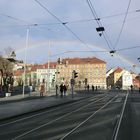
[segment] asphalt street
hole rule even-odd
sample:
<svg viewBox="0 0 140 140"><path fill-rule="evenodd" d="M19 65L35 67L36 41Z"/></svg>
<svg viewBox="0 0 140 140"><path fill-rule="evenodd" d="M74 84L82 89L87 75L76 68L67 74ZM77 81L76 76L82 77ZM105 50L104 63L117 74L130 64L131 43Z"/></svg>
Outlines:
<svg viewBox="0 0 140 140"><path fill-rule="evenodd" d="M140 94L130 93L129 96L128 101L126 106L125 111L122 122L118 138L118 140L139 140L140 138Z"/></svg>
<svg viewBox="0 0 140 140"><path fill-rule="evenodd" d="M116 124L117 118L116 116L119 114L122 107L124 95L120 95L119 97L114 94L104 94L100 95L95 95L94 97L92 94L90 98L86 98L70 104L66 104L62 106L58 106L58 107L40 112L27 116L22 116L21 118L17 118L1 123L0 128L1 133L0 134L0 139L4 140L17 139L24 139L49 140L67 139L82 140L86 140L84 139L93 140L93 139L102 140L104 137L104 140L111 139L114 128Z"/></svg>
<svg viewBox="0 0 140 140"><path fill-rule="evenodd" d="M69 140L104 140L139 140L140 134L140 94L130 93L128 95L128 100L126 97L127 93L120 93L116 93L96 94L82 94L82 99L78 97L78 100L66 103L41 110L35 112L22 114L22 115L13 117L6 120L1 121L0 126L0 139L5 140L17 139L28 140L34 139L35 140ZM51 104L58 100L57 105L61 101L69 97L66 97L62 99L58 98L52 100L51 97L49 99ZM118 134L117 135L116 139L114 138L114 134ZM39 99L41 102L46 99ZM118 128L118 133L116 133L116 128ZM122 111L124 106L125 105L123 114ZM28 102L28 106L30 101L27 101L23 103ZM122 120L120 118L122 114ZM120 122L120 128L119 125L119 120ZM126 104L124 104L126 99ZM42 104L45 105L45 102Z"/></svg>

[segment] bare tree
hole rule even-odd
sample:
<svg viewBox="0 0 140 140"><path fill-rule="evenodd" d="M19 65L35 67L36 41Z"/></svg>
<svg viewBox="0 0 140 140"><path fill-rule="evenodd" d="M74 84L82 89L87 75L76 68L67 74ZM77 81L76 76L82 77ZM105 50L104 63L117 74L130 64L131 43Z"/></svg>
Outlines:
<svg viewBox="0 0 140 140"><path fill-rule="evenodd" d="M4 51L7 58L10 58L12 53L12 52L16 51L11 47L10 46L6 48L5 47Z"/></svg>

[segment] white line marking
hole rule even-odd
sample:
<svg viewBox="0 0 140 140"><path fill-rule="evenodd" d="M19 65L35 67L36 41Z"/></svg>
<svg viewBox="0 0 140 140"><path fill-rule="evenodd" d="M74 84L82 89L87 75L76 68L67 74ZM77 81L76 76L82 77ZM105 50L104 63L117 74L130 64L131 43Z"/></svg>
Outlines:
<svg viewBox="0 0 140 140"><path fill-rule="evenodd" d="M121 114L118 125L115 135L114 139L112 140L117 140L117 138L119 130L122 120L122 119L126 105L126 104L128 97L129 93L128 91L123 105L123 106Z"/></svg>
<svg viewBox="0 0 140 140"><path fill-rule="evenodd" d="M42 115L47 113L49 113L54 111L57 110L58 108L49 111L41 112L41 113L35 114L30 116L32 116L24 117L25 118L17 119L18 120L12 121L7 123L4 123L4 124L0 124L0 127L12 124L14 123L16 123L27 119L29 119L37 116ZM75 102L70 105L73 105L78 103L80 103L84 101ZM94 100L97 100L95 99L97 97L95 96ZM66 105L69 106L69 105ZM98 97L98 96L97 96ZM85 98L86 99L86 98Z"/></svg>
<svg viewBox="0 0 140 140"><path fill-rule="evenodd" d="M18 136L17 136L11 140L16 140L26 135L39 129L52 123L65 117L69 115L82 109L88 106L101 100L107 97L108 96L106 96L102 98L97 100L94 102L90 103L75 110L64 115L63 115L60 117L56 119L46 123L35 128L30 130L31 131L28 131Z"/></svg>
<svg viewBox="0 0 140 140"><path fill-rule="evenodd" d="M116 96L104 105L99 109L92 114L86 119L74 128L60 139L60 140L64 140L65 138L71 134L77 129L85 123L92 117L101 110L105 107L111 102L113 101L111 100L113 100L119 95L116 95Z"/></svg>

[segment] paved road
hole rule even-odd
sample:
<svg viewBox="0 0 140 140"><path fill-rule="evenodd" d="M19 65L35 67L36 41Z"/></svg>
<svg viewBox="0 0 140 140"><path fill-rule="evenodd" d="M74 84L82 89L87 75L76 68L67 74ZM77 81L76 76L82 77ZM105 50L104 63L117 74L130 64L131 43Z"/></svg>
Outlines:
<svg viewBox="0 0 140 140"><path fill-rule="evenodd" d="M120 130L118 138L118 140L140 140L140 94L136 94L133 92L134 93L130 93L129 96L128 100L124 114Z"/></svg>
<svg viewBox="0 0 140 140"><path fill-rule="evenodd" d="M37 112L34 114L23 116L19 118L15 118L2 123L1 122L0 129L0 139L4 140L17 139L24 139L28 140L32 139L41 140L53 140L64 139L73 140L71 139L78 140L111 140L114 129L116 125L116 123L118 119L117 115L120 114L122 107L125 95L126 94L122 95L116 96L116 94L104 94L100 95L91 95L91 97L90 98L86 98L83 100L69 104L67 104L47 110L45 110L41 112Z"/></svg>

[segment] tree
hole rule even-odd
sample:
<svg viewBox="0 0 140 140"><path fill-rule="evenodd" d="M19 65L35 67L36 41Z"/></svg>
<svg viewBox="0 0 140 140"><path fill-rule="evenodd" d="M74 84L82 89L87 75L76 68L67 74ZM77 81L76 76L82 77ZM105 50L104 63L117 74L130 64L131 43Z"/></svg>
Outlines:
<svg viewBox="0 0 140 140"><path fill-rule="evenodd" d="M4 52L7 58L10 58L12 53L12 52L16 51L11 47L10 46L6 48L5 47Z"/></svg>
<svg viewBox="0 0 140 140"><path fill-rule="evenodd" d="M13 63L12 63L8 60L4 58L1 56L0 57L0 63L1 77L1 86L3 87L2 90L3 88L7 91L8 90L8 86L10 83L12 86L14 81L12 72L13 70Z"/></svg>

